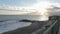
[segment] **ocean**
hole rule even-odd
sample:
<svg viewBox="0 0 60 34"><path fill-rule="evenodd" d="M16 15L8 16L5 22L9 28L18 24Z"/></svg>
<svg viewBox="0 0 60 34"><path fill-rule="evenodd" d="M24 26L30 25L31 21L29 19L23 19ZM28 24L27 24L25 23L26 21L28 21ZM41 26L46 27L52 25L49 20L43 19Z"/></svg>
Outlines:
<svg viewBox="0 0 60 34"><path fill-rule="evenodd" d="M40 16L38 15L0 15L0 33L6 32L9 31L14 30L18 28L29 26L33 23L29 22L30 23L27 22L19 22L20 20L27 19L34 20L38 20L36 21L40 20Z"/></svg>
<svg viewBox="0 0 60 34"><path fill-rule="evenodd" d="M18 28L29 26L31 24L33 23L28 22L30 23L26 22L18 22L23 19L21 18L25 18L21 15L0 15L0 33L1 33L9 31L14 30ZM26 16L25 15L25 17L26 17Z"/></svg>

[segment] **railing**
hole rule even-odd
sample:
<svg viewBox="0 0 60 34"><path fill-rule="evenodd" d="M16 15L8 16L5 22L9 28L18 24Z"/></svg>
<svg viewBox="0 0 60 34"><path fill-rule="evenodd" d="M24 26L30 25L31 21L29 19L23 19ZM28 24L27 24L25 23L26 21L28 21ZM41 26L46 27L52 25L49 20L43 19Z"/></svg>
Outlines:
<svg viewBox="0 0 60 34"><path fill-rule="evenodd" d="M58 34L59 28L59 23L57 19L55 22L56 23L54 23L42 34Z"/></svg>
<svg viewBox="0 0 60 34"><path fill-rule="evenodd" d="M50 24L51 25L47 27L49 28L44 27L35 31L35 32L30 33L33 34L58 34L59 28L59 20L55 20L54 23Z"/></svg>

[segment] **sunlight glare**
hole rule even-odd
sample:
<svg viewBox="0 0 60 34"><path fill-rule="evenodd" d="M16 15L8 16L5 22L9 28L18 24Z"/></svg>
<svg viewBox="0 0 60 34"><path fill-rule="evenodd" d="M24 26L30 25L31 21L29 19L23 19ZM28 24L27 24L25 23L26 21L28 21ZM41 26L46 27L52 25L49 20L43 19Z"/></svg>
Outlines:
<svg viewBox="0 0 60 34"><path fill-rule="evenodd" d="M45 15L45 14L47 11L46 7L47 8L49 8L51 4L50 2L46 1L42 1L40 2L39 2L33 5L33 7L37 9L38 10L40 10L37 12L41 12L41 15Z"/></svg>

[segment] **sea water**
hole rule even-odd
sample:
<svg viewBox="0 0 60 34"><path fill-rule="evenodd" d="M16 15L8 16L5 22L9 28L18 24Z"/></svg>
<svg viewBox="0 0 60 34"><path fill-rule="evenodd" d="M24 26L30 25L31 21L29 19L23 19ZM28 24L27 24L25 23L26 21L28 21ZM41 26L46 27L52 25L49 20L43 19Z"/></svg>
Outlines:
<svg viewBox="0 0 60 34"><path fill-rule="evenodd" d="M33 23L28 22L30 23L26 22L19 22L20 20L27 19L25 18L32 20L30 19L34 20L32 19L39 20L40 20L40 16L38 15L0 15L0 33L1 33L9 31L14 30L18 28L29 26Z"/></svg>

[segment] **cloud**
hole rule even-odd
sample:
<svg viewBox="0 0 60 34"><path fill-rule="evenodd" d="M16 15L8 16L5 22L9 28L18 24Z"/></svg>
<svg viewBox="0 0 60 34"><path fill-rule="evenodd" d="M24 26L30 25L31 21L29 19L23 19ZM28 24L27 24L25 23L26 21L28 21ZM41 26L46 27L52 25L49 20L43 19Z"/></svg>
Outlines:
<svg viewBox="0 0 60 34"><path fill-rule="evenodd" d="M4 5L0 5L0 10L20 10L27 9L31 9L33 7L27 6L28 7L23 6L25 7L18 6L14 6Z"/></svg>
<svg viewBox="0 0 60 34"><path fill-rule="evenodd" d="M45 1L43 0L39 1L41 0L36 0L39 2L32 4L34 5L28 6L23 6L25 7L17 6L12 6L4 4L0 5L0 9L11 10L22 10L23 8L26 9L35 9L46 8L50 6L51 5L60 6L60 3L54 3L56 2L51 3L50 1Z"/></svg>
<svg viewBox="0 0 60 34"><path fill-rule="evenodd" d="M4 5L0 5L0 9L5 10L20 10L21 7L15 6Z"/></svg>

